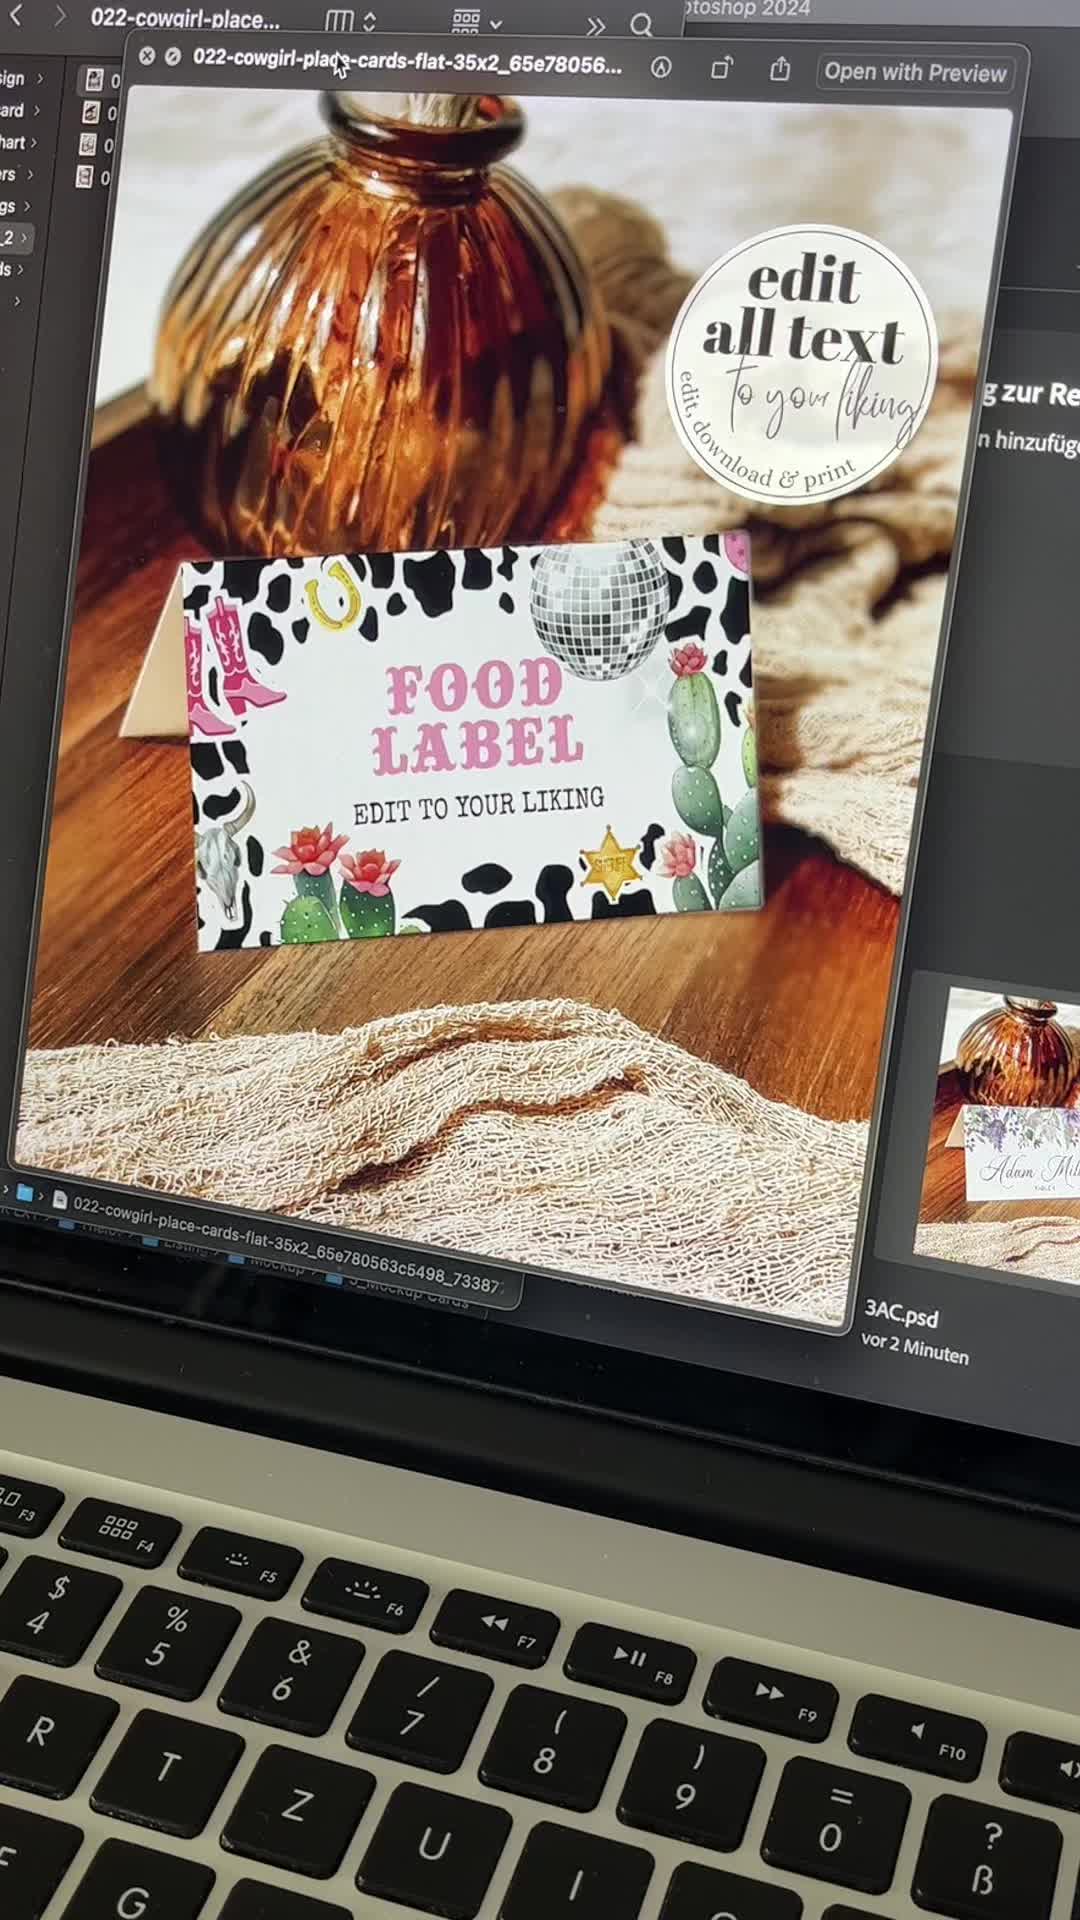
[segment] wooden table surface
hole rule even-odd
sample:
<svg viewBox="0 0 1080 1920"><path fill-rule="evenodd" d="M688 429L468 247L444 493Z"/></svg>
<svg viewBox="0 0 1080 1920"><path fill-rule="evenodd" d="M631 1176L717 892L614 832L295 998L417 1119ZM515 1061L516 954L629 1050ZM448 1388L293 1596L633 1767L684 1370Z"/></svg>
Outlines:
<svg viewBox="0 0 1080 1920"><path fill-rule="evenodd" d="M929 1138L929 1147L919 1216L920 1224L951 1222L991 1222L1030 1217L1080 1218L1080 1199L1062 1199L968 1202L965 1196L965 1158L962 1145L947 1147L947 1139L965 1101L959 1075L954 1067L947 1067L939 1074Z"/></svg>
<svg viewBox="0 0 1080 1920"><path fill-rule="evenodd" d="M821 843L793 830L770 831L766 837L767 905L760 913L687 916L541 927L206 956L196 953L190 786L186 750L175 744L119 740L118 726L147 641L180 562L202 552L179 518L159 475L150 428L139 421L93 451L31 1030L35 1048L317 1028L327 1033L416 1006L563 995L619 1010L642 1026L740 1074L767 1095L835 1119L869 1117L897 926L897 902L887 893L837 861Z"/></svg>

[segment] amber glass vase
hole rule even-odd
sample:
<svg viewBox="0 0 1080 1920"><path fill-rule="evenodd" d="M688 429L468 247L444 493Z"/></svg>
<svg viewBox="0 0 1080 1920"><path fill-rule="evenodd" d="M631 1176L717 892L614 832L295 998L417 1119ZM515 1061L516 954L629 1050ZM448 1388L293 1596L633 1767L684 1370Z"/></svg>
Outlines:
<svg viewBox="0 0 1080 1920"><path fill-rule="evenodd" d="M963 1033L956 1047L956 1062L968 1099L974 1103L1007 1107L1054 1107L1065 1102L1075 1076L1077 1065L1069 1036L1056 1020L1057 1006L1054 1002L1005 996L1002 1005L979 1016Z"/></svg>
<svg viewBox="0 0 1080 1920"><path fill-rule="evenodd" d="M216 550L270 555L488 544L540 535L587 444L590 425L604 404L611 359L610 334L601 303L571 238L546 200L501 161L524 137L524 118L516 102L491 96L474 101L465 125L441 126L380 117L347 93L323 96L327 136L276 163L221 211L190 249L168 289L159 330L150 394L166 431L167 462L188 511Z"/></svg>

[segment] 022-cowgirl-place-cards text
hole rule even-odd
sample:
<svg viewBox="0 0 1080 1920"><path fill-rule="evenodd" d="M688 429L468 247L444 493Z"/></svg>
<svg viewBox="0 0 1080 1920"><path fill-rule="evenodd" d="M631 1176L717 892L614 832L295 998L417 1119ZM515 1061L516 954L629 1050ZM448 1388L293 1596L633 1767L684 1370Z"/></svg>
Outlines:
<svg viewBox="0 0 1080 1920"><path fill-rule="evenodd" d="M720 536L425 553L197 563L183 567L184 639L194 796L200 949L237 948L646 915L757 908L763 902L750 651L749 541L743 533Z"/></svg>

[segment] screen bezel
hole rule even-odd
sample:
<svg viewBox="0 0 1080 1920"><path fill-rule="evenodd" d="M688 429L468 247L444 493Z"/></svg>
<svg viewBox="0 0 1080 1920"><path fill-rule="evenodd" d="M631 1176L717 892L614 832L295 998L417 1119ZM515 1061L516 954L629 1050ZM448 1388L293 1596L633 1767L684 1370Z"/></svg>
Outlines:
<svg viewBox="0 0 1080 1920"><path fill-rule="evenodd" d="M0 1220L1 1369L97 1395L208 1419L369 1457L408 1459L487 1484L539 1491L577 1505L599 1496L590 1450L560 1431L559 1411L615 1421L655 1440L659 1458L666 1438L691 1436L713 1454L732 1447L799 1462L1072 1520L1080 1516L1080 1487L1075 1450L1067 1445L720 1370L627 1352L448 1310L340 1294L301 1280L109 1242L86 1244L58 1232ZM460 1409L481 1397L489 1406L548 1410L543 1458L519 1458L486 1428L478 1445L468 1445ZM630 1457L605 1474L605 1509L635 1516L648 1501ZM762 1514L763 1542L775 1532L813 1538L815 1557L825 1549L811 1515L799 1512ZM724 1507L725 1488L717 1483L690 1516L690 1531L709 1531L711 1509ZM396 1381L395 1410L388 1428L370 1384L379 1377ZM676 1503L677 1489L664 1487L664 1501Z"/></svg>

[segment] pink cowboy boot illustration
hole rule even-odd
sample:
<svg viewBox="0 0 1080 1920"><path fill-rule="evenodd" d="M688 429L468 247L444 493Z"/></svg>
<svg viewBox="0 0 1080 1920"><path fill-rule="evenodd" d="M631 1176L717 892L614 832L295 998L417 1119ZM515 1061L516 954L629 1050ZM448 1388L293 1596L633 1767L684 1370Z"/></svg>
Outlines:
<svg viewBox="0 0 1080 1920"><path fill-rule="evenodd" d="M236 730L234 726L215 712L207 703L204 693L202 670L202 634L199 622L186 616L184 624L187 697L190 730L211 737L233 736Z"/></svg>
<svg viewBox="0 0 1080 1920"><path fill-rule="evenodd" d="M260 708L279 703L286 698L286 693L269 688L254 677L246 648L238 609L219 594L207 622L220 659L223 675L222 696L234 714L242 715L248 707Z"/></svg>

